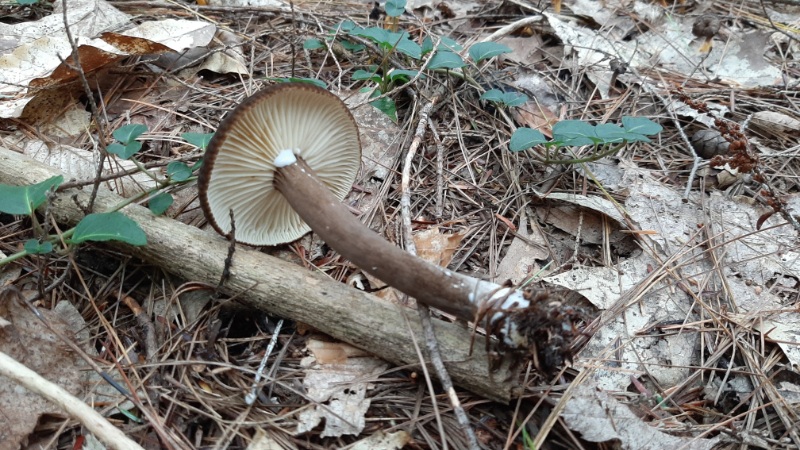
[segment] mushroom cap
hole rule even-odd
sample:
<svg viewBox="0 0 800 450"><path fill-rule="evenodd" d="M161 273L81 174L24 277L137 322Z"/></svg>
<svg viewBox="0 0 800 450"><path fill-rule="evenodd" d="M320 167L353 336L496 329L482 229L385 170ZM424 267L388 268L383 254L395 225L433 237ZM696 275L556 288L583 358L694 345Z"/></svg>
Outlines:
<svg viewBox="0 0 800 450"><path fill-rule="evenodd" d="M273 186L273 178L276 168L274 161L280 150L290 149L313 169L318 177L340 201L350 190L360 165L361 149L357 124L347 107L338 97L324 89L308 83L284 83L271 86L258 92L242 102L224 119L207 147L198 182L201 206L209 222L220 234L227 235L231 229L230 213L232 209L235 223L235 237L238 242L259 246L276 245L293 241L311 230Z"/></svg>

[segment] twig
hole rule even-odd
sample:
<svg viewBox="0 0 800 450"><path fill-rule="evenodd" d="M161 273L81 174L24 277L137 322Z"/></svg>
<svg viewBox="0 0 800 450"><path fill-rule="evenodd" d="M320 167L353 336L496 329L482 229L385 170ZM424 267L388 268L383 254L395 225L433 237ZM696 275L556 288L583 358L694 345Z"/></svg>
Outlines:
<svg viewBox="0 0 800 450"><path fill-rule="evenodd" d="M429 121L428 125L436 146L436 171L437 175L436 192L436 199L435 214L437 219L441 219L443 215L444 203L444 147L435 126L432 121Z"/></svg>
<svg viewBox="0 0 800 450"><path fill-rule="evenodd" d="M503 27L502 27L484 39L480 40L480 42L491 42L506 36L521 28L541 22L545 16L539 15L534 15L523 18Z"/></svg>
<svg viewBox="0 0 800 450"><path fill-rule="evenodd" d="M115 449L126 450L130 449L143 450L138 444L129 438L121 431L109 423L105 418L83 402L59 386L49 381L19 362L0 351L0 374L13 380L27 389L45 398L58 406L84 425L91 432L108 446Z"/></svg>
<svg viewBox="0 0 800 450"><path fill-rule="evenodd" d="M291 0L289 2L290 7L290 11L291 27L293 32L293 36L289 39L289 43L291 50L291 77L295 78L296 74L296 42L298 39L298 33L297 24L295 20L295 11L294 2Z"/></svg>
<svg viewBox="0 0 800 450"><path fill-rule="evenodd" d="M337 56L333 49L333 41L329 41L326 39L321 39L326 49L326 59L329 55L338 69L338 73L336 80L337 91L341 91L342 87L341 85L343 70ZM316 75L318 79L325 67L325 60L324 58ZM324 33L324 27L315 16L318 28ZM340 30L337 26L333 39L337 38Z"/></svg>
<svg viewBox="0 0 800 450"><path fill-rule="evenodd" d="M241 247L236 249L237 266L223 288L224 294L236 296L239 301L278 316L307 323L321 331L377 354L396 364L419 363L412 348L406 327L396 321L400 307L380 301L371 295L307 270L299 270L296 264L286 262L258 251ZM149 245L141 247L124 247L134 254L185 279L190 279L212 287L218 283L229 246L228 241L169 218L155 217L148 208L131 204L125 210L126 215L137 222L147 235ZM463 386L482 396L507 402L511 394L513 370L503 367L491 377L488 369L486 349L481 346L468 353L470 332L457 325L441 321L434 321L437 335L447 335L449 340L440 342L449 358L461 361L448 368L453 378ZM0 149L0 183L25 185L52 177L59 172L17 153ZM90 193L77 190L59 193L53 204L54 215L71 227L84 217L82 212L70 199L72 195L85 204ZM125 200L101 188L97 204L98 209L111 209ZM367 318L381 324L380 330L356 325ZM418 323L412 323L413 328L421 335L423 331ZM162 418L153 417L154 427L159 427ZM143 411L152 415L146 406Z"/></svg>
<svg viewBox="0 0 800 450"><path fill-rule="evenodd" d="M72 49L72 57L75 67L71 68L79 75L90 109L98 130L98 147L100 154L92 191L86 210L90 213L93 209L95 200L100 186L102 173L105 161L108 156L105 143L106 131L105 124L99 112L94 96L82 67L78 47L70 29L67 12L67 0L62 0L62 12L64 29Z"/></svg>
<svg viewBox="0 0 800 450"><path fill-rule="evenodd" d="M451 403L460 427L465 435L470 450L480 450L476 435L469 423L469 419L461 404L443 361L436 337L432 326L429 307L421 303L417 303L418 312L424 332L432 363ZM419 120L414 138L407 153L402 170L401 189L401 212L403 231L403 238L407 252L416 255L416 250L411 231L410 202L410 172L413 159L425 133L430 113L439 97L436 93L429 102L420 110ZM440 420L437 413L437 422L443 437L442 443L445 450L448 448ZM432 392L432 399L435 410L436 408L435 397Z"/></svg>
<svg viewBox="0 0 800 450"><path fill-rule="evenodd" d="M105 372L100 369L96 362L77 345L57 330L42 316L38 315L39 319L43 321L50 331L54 333L84 359L89 363L91 367L128 399L139 409L161 440L161 446L166 449L181 448L187 448L177 441L168 428L165 427L164 420L155 414L156 411L149 396L145 395L140 396L129 379L125 379L131 390L126 391L109 377ZM76 270L75 274L84 291L89 295L89 301L103 327L108 330L110 338L120 349L124 348L118 335L111 324L101 312L80 270ZM134 365L128 352L123 352L121 358L111 361L120 373L123 373L121 365L124 361L130 366ZM137 372L133 371L133 375L143 384ZM73 259L72 264L77 267L74 261L74 255L70 253L70 259ZM35 306L27 302L30 309L35 310ZM24 297L18 294L19 300L24 301Z"/></svg>
<svg viewBox="0 0 800 450"><path fill-rule="evenodd" d="M216 294L218 296L222 288L231 275L230 269L231 269L236 246L236 230L235 219L233 209L229 209L231 227L230 231L226 237L229 241L227 256L224 262L224 267L218 283L215 296Z"/></svg>
<svg viewBox="0 0 800 450"><path fill-rule="evenodd" d="M146 357L146 361L149 363L157 363L157 353L158 347L154 325L147 314L135 299L129 295L121 296L121 300L133 313L139 326L144 330L144 346Z"/></svg>
<svg viewBox="0 0 800 450"><path fill-rule="evenodd" d="M691 193L693 181L697 171L703 162L703 159L697 154L691 141L686 134L681 124L673 110L670 108L671 98L667 98L663 96L654 89L652 89L651 93L660 99L684 142L691 153L693 159L692 163L692 167L689 174L683 196L684 199L688 199L690 193ZM662 81L666 86L667 84L662 78Z"/></svg>
<svg viewBox="0 0 800 450"><path fill-rule="evenodd" d="M246 405L253 405L258 396L257 394L259 385L269 357L275 346L283 324L283 319L279 319L267 348L257 371L251 388L251 392L246 395L245 399Z"/></svg>
<svg viewBox="0 0 800 450"><path fill-rule="evenodd" d="M585 369L578 374L575 379L571 382L566 390L562 395L557 404L552 409L547 418L541 426L539 432L533 442L532 448L538 449L544 446L549 434L565 407L567 403L572 397L574 392L580 384L590 377L595 370L593 369Z"/></svg>

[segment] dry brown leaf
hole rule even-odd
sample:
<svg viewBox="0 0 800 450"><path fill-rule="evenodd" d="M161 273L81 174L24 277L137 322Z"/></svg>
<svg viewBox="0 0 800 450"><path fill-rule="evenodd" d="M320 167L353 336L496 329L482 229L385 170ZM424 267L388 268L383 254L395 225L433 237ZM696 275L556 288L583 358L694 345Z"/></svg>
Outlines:
<svg viewBox="0 0 800 450"><path fill-rule="evenodd" d="M418 232L412 236L417 250L417 256L436 265L443 267L447 267L450 263L461 242L467 233L462 231L462 232L446 234L441 233L438 227Z"/></svg>
<svg viewBox="0 0 800 450"><path fill-rule="evenodd" d="M595 386L586 383L576 387L571 397L567 402L561 416L571 430L578 432L585 440L598 443L615 441L617 448L636 450L653 450L687 448L697 450L710 449L718 442L719 438L705 439L697 439L689 437L675 437L645 423L626 406Z"/></svg>
<svg viewBox="0 0 800 450"><path fill-rule="evenodd" d="M27 306L23 305L8 290L0 294L0 316L7 324L0 328L0 351L4 352L48 380L58 385L79 398L83 397L89 376L88 364L67 346L36 317ZM18 448L28 437L35 427L40 416L44 414L64 414L60 408L37 395L0 376L0 415L3 425L0 429L0 448ZM56 328L68 337L76 332L74 323L83 323L79 313L67 302L60 302L54 311L40 310L41 314Z"/></svg>
<svg viewBox="0 0 800 450"><path fill-rule="evenodd" d="M402 293L395 289L390 287L378 279L367 274L367 276L370 280L370 284L379 290L372 292L375 296L389 302L396 304L405 304Z"/></svg>
<svg viewBox="0 0 800 450"><path fill-rule="evenodd" d="M548 138L552 138L552 126L559 120L554 114L546 108L543 108L532 101L528 101L524 106L512 109L512 114L516 122L522 125L539 131Z"/></svg>
<svg viewBox="0 0 800 450"><path fill-rule="evenodd" d="M293 450L298 448L295 443L286 439L279 441L272 437L269 432L261 428L257 428L253 439L248 446L246 450Z"/></svg>
<svg viewBox="0 0 800 450"><path fill-rule="evenodd" d="M307 348L313 355L317 363L322 364L346 364L348 357L360 357L370 355L362 350L344 343L338 342L329 342L316 339L309 339L307 343Z"/></svg>
<svg viewBox="0 0 800 450"><path fill-rule="evenodd" d="M520 224L516 235L499 265L496 272L496 281L500 283L510 280L514 285L518 285L540 268L537 260L545 260L549 257L549 253L545 237L537 226L530 233L527 229L527 219L524 215L520 220Z"/></svg>
<svg viewBox="0 0 800 450"><path fill-rule="evenodd" d="M389 366L386 362L371 356L356 356L349 345L324 343L314 340L309 340L309 349L315 356L318 351L325 360L341 361L334 363L323 363L313 357L314 361L304 359L302 364L307 366L305 378L303 384L307 391L307 395L317 405L315 408L305 409L298 415L298 425L295 432L301 434L312 430L324 420L324 428L321 433L322 437L360 434L365 426L365 416L371 401L365 396L370 383L366 381L378 375Z"/></svg>
<svg viewBox="0 0 800 450"><path fill-rule="evenodd" d="M511 112L518 124L540 131L547 137L552 138L552 127L559 119L559 113L560 103L556 95L546 79L536 74L522 75L514 82L514 86L523 91L529 96L530 100L520 108L512 108ZM505 43L512 38L500 40Z"/></svg>
<svg viewBox="0 0 800 450"><path fill-rule="evenodd" d="M222 51L217 51L213 52L196 68L189 72L193 77L198 71L205 70L221 74L230 73L234 73L242 75L247 75L250 73L244 56L238 49L244 45L242 37L229 31L220 29L212 42L210 50L218 50L221 46L226 48Z"/></svg>
<svg viewBox="0 0 800 450"><path fill-rule="evenodd" d="M546 59L545 50L546 47L542 35L535 34L529 37L517 37L507 36L497 40L497 43L508 46L513 51L503 55L504 59L520 64L530 64L534 62Z"/></svg>
<svg viewBox="0 0 800 450"><path fill-rule="evenodd" d="M582 241L593 244L599 244L603 242L605 225L601 216L573 206L561 206L547 209L541 209L537 211L540 217L544 222L552 225L574 236L578 236ZM625 236L618 232L618 228L615 227L611 234L612 243L624 239Z"/></svg>
<svg viewBox="0 0 800 450"><path fill-rule="evenodd" d="M800 132L800 120L779 112L771 111L761 111L754 113L751 119L751 125L769 133L795 133Z"/></svg>
<svg viewBox="0 0 800 450"><path fill-rule="evenodd" d="M385 433L380 431L354 444L350 449L353 450L398 450L403 448L410 443L412 439L410 434L406 431L400 431L389 433Z"/></svg>
<svg viewBox="0 0 800 450"><path fill-rule="evenodd" d="M82 93L82 86L78 82L78 72L72 68L72 48L64 35L63 26L59 21L55 31L16 48L13 54L0 56L0 92L7 100L0 102L0 118L20 117L33 122L47 122L58 115ZM105 77L104 70L115 65L126 56L174 53L193 48L204 48L212 39L217 27L209 22L167 19L162 21L145 22L134 28L120 33L105 32L99 38L95 38L95 28L73 29L83 72L87 74L98 74L94 77L102 81ZM102 2L89 2L88 9L87 15L106 3ZM28 92L30 88L36 88L36 94L32 96ZM119 28L120 19L112 24Z"/></svg>

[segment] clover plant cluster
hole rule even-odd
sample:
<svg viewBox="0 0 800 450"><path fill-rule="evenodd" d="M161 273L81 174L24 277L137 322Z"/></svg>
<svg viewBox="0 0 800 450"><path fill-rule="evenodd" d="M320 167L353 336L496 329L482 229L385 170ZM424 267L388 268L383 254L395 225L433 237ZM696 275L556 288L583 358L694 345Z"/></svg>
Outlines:
<svg viewBox="0 0 800 450"><path fill-rule="evenodd" d="M75 227L65 231L60 235L43 235L34 212L48 200L48 194L56 190L64 182L64 177L59 175L35 184L22 186L15 186L0 184L0 213L29 216L34 224L34 232L40 237L30 239L23 244L23 250L0 261L1 266L27 255L52 253L55 245L62 237L69 247L91 241L117 241L136 246L146 245L146 235L137 223L117 210L138 199L150 196L148 203L150 210L157 215L161 214L174 202L171 194L164 192L166 188L194 180L193 173L202 165L202 160L190 167L182 162L175 161L168 164L166 172L167 180L158 180L158 186L152 190L127 200L110 211L88 214ZM121 127L111 134L117 141L107 146L107 151L124 159L131 159L141 149L142 143L135 140L148 129L143 125L134 124ZM185 133L181 135L187 142L204 150L214 133ZM132 159L143 170L141 163Z"/></svg>
<svg viewBox="0 0 800 450"><path fill-rule="evenodd" d="M92 213L86 216L73 228L63 233L66 244L78 244L90 241L108 241L112 240L124 242L136 246L146 245L146 239L145 234L135 222L119 212ZM32 185L18 186L0 185L0 212L16 215L29 215L36 225L35 210L47 201L48 193L56 189L65 179L59 175ZM53 243L57 242L58 236L50 235L38 239L34 238L28 240L23 244L24 251L3 259L0 263L10 262L28 254L43 254L52 252L54 248Z"/></svg>
<svg viewBox="0 0 800 450"><path fill-rule="evenodd" d="M606 123L594 125L578 120L567 120L558 122L552 126L553 139L549 140L539 131L524 127L519 128L512 134L509 145L509 150L513 152L525 151L539 145L544 146L546 152L544 162L551 163L576 163L593 161L615 153L625 144L635 142L650 142L649 136L655 135L663 131L661 126L647 118L624 116L620 125ZM556 159L550 154L550 149L569 146L592 146L596 148L610 146L604 151L596 152L587 158L577 159Z"/></svg>
<svg viewBox="0 0 800 450"><path fill-rule="evenodd" d="M398 121L395 100L385 94L393 89L414 79L424 79L426 74L439 73L463 78L481 92L480 99L501 108L520 107L528 102L527 95L512 89L500 89L494 88L486 90L470 76L476 74L481 62L511 51L510 47L494 42L479 42L471 45L464 56L464 47L453 39L443 36L435 37L427 35L419 45L406 31L397 31L397 18L405 12L406 0L388 0L384 6L387 16L385 27L362 27L349 20L341 22L324 40L313 38L304 41L304 48L309 51L326 49L335 42L348 51L356 53L366 50L366 46L357 42L357 38L374 43L381 53L378 57L379 63L355 70L351 76L352 80L368 82L367 89L375 100L370 104L389 116L394 122ZM509 151L516 152L526 150L538 145L543 145L546 152L543 162L552 163L574 163L598 159L611 154L627 143L650 140L646 137L659 133L662 127L647 118L623 117L622 125L606 124L594 125L581 121L569 120L556 123L553 127L553 139L549 140L539 131L528 128L518 128L510 138ZM552 149L570 146L592 146L599 148L611 144L620 144L611 148L596 152L586 159L556 159L551 153ZM410 68L393 68L388 65L390 55L394 55ZM309 79L289 79L285 81L307 81L326 87L322 81Z"/></svg>
<svg viewBox="0 0 800 450"><path fill-rule="evenodd" d="M352 38L360 38L371 42L376 45L381 52L379 64L373 64L364 69L358 69L351 75L354 81L368 81L375 84L366 88L373 98L378 97L370 104L388 115L393 121L397 121L396 105L393 98L381 96L395 87L405 83L416 77L425 78L418 70L389 68L388 62L390 54L395 54L405 58L411 67L423 68L430 72L465 70L469 65L461 55L464 49L462 45L449 37L425 37L419 45L407 32L379 27L362 27L346 19L324 41L312 38L305 41L303 47L310 51L327 48L335 39L346 51L359 52L367 49L364 45L354 42ZM482 42L471 45L467 53L474 66L483 61L511 51L507 46L492 42ZM498 90L489 90L481 99L503 106L518 106L527 102L527 97L517 92L509 92L503 93ZM386 1L385 8L388 17L395 19L402 14L405 9L406 1L390 1Z"/></svg>

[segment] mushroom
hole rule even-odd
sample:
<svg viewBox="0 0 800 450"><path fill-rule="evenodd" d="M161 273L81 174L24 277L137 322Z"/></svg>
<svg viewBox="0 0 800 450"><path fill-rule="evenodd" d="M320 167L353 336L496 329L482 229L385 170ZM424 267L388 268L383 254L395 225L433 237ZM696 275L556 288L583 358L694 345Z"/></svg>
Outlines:
<svg viewBox="0 0 800 450"><path fill-rule="evenodd" d="M357 124L344 103L337 97L326 90L307 83L284 83L267 88L246 99L226 117L208 145L199 178L200 201L205 214L212 226L223 235L229 234L231 210L236 224L236 241L253 245L274 245L295 240L311 229L332 248L363 270L423 303L470 322L488 311L486 326L509 348L527 347L526 333L518 327L515 320L506 320L508 310L526 309L530 304L523 292L447 270L410 254L385 240L359 221L340 201L351 187L360 163L360 143Z"/></svg>
<svg viewBox="0 0 800 450"><path fill-rule="evenodd" d="M703 43L698 50L699 53L706 53L710 52L713 46L713 38L719 33L721 26L721 22L719 17L713 14L706 14L698 17L694 22L692 28L692 34L697 37L705 39Z"/></svg>
<svg viewBox="0 0 800 450"><path fill-rule="evenodd" d="M274 160L282 150L288 149L314 167L316 175L339 202L349 192L360 164L361 150L358 129L346 106L337 98L325 90L306 83L279 84L263 90L244 100L221 124L208 146L199 178L200 201L208 221L220 234L227 235L231 229L230 209L234 213L236 241L256 246L272 246L296 240L312 230L294 210L285 197L274 189L273 180L277 167Z"/></svg>

